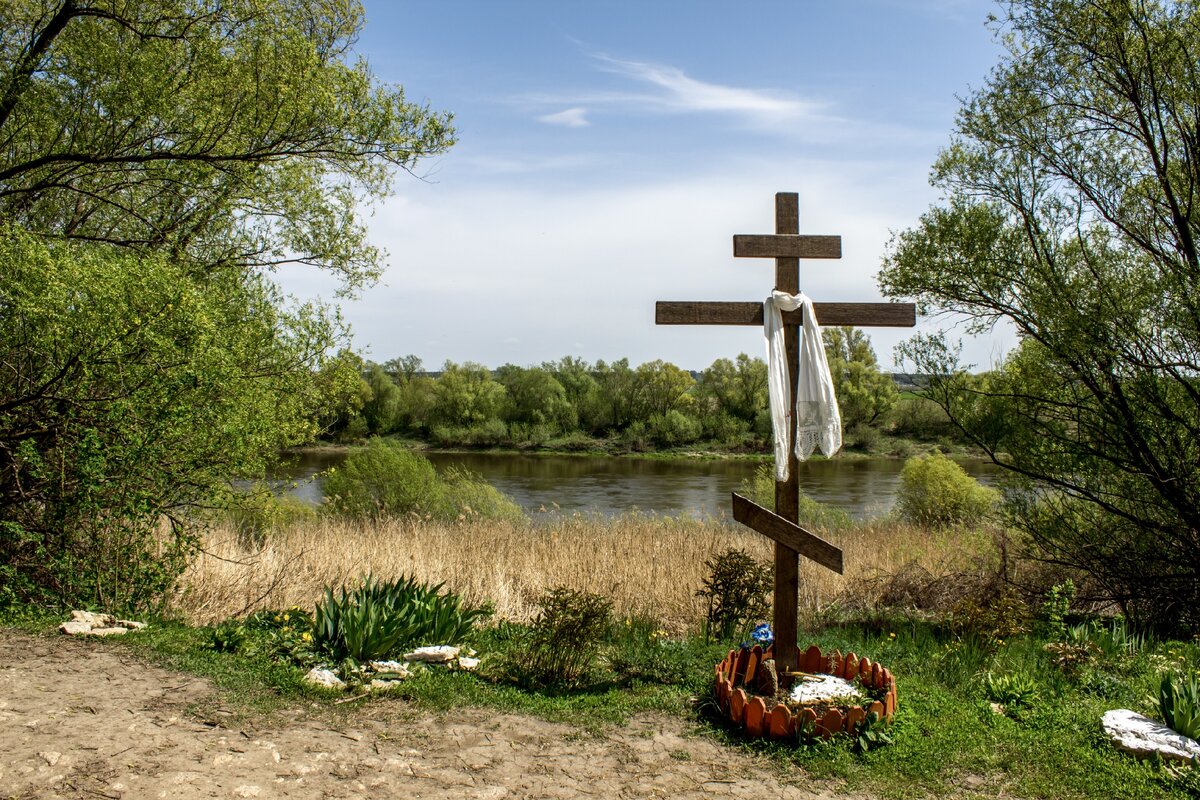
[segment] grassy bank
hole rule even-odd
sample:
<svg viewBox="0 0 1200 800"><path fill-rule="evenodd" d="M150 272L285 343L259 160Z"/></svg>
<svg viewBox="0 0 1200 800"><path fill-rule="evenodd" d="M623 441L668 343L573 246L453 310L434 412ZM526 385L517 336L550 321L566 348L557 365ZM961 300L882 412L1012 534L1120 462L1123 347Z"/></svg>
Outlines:
<svg viewBox="0 0 1200 800"><path fill-rule="evenodd" d="M1035 594L1020 594L1003 581L999 530L967 527L935 533L884 520L825 533L847 552L844 577L806 563L801 576L802 644L867 655L896 673L901 705L885 746L859 753L847 738L777 744L746 740L719 720L710 697L711 666L742 638L707 642L700 632L705 608L695 593L709 574L706 561L732 545L766 561L772 552L763 537L713 521L634 516L613 520L568 516L543 525L478 522L310 520L273 532L259 548L250 547L230 528L213 528L182 584L166 621L103 646L128 648L158 663L210 677L223 689L221 707L252 716L302 704L316 713L373 715L413 707L435 711L472 706L560 719L592 732L639 712L656 711L684 719L701 734L765 756L792 779L810 775L879 797L1200 798L1200 771L1135 760L1111 748L1100 727L1101 715L1116 707L1157 714L1153 696L1163 675L1184 676L1200 672L1200 642L1154 642L1109 619L1083 619ZM483 656L479 674L429 669L383 694L355 700L306 687L300 679L308 663L293 662L281 642L302 636L307 617L299 611L246 616L257 609L313 608L325 586L354 581L367 572L385 579L409 573L460 592L467 604L494 603L497 618L474 633L467 644ZM585 678L571 686L528 686L512 679L511 664L521 662L540 594L553 585L597 593L613 601L613 621L597 638L597 659ZM234 648L222 630L244 623L247 638ZM1008 559L1008 575L1035 578L1030 566Z"/></svg>

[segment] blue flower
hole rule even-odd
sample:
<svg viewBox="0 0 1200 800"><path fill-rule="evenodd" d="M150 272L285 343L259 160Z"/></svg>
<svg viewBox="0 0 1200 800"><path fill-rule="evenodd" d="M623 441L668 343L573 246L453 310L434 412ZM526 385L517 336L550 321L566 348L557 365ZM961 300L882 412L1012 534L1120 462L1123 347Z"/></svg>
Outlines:
<svg viewBox="0 0 1200 800"><path fill-rule="evenodd" d="M751 634L751 638L757 643L764 646L771 644L774 639L774 635L769 624L764 621L754 628Z"/></svg>

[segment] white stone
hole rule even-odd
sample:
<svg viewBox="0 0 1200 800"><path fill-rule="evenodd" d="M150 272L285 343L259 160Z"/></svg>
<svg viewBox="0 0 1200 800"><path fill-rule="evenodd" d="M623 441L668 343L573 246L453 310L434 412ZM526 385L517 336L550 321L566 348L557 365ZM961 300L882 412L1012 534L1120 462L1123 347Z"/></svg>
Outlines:
<svg viewBox="0 0 1200 800"><path fill-rule="evenodd" d="M1176 732L1162 723L1128 709L1106 711L1102 718L1102 724L1114 747L1140 758L1152 756L1155 752L1166 760L1189 761L1200 758L1200 743Z"/></svg>
<svg viewBox="0 0 1200 800"><path fill-rule="evenodd" d="M860 699L863 695L857 686L841 678L826 674L817 674L802 679L793 687L790 699L794 702L804 704L817 702L838 700L852 701Z"/></svg>
<svg viewBox="0 0 1200 800"><path fill-rule="evenodd" d="M373 661L368 664L373 672L394 674L396 677L389 677L389 680L400 680L406 678L411 677L411 672L407 663L398 661Z"/></svg>
<svg viewBox="0 0 1200 800"><path fill-rule="evenodd" d="M61 757L61 753L54 751L44 751L37 754L51 767L56 766Z"/></svg>
<svg viewBox="0 0 1200 800"><path fill-rule="evenodd" d="M127 620L120 620L108 614L96 613L79 610L71 611L72 620L63 623L60 627L61 632L68 635L90 635L101 636L122 635L131 630L139 630L146 627L146 623Z"/></svg>
<svg viewBox="0 0 1200 800"><path fill-rule="evenodd" d="M123 627L104 627L102 628L93 628L89 633L90 635L103 637L110 636L125 635L130 629Z"/></svg>
<svg viewBox="0 0 1200 800"><path fill-rule="evenodd" d="M406 653L403 657L405 661L431 663L446 663L458 658L461 648L447 645L419 647L410 653Z"/></svg>
<svg viewBox="0 0 1200 800"><path fill-rule="evenodd" d="M257 797L261 793L261 789L259 786L251 785L243 785L234 789L234 793L240 797L244 798Z"/></svg>
<svg viewBox="0 0 1200 800"><path fill-rule="evenodd" d="M343 688L346 684L331 670L318 667L314 667L304 676L304 680L309 683L329 688Z"/></svg>
<svg viewBox="0 0 1200 800"><path fill-rule="evenodd" d="M480 658L473 658L465 656L460 656L458 659L458 667L467 671L473 671L477 669L480 662Z"/></svg>

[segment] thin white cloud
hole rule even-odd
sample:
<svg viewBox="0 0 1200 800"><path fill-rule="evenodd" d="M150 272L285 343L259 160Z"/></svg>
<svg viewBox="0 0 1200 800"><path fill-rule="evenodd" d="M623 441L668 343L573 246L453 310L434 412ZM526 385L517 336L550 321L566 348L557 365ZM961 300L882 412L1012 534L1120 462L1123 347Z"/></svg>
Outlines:
<svg viewBox="0 0 1200 800"><path fill-rule="evenodd" d="M575 128L586 127L591 124L587 117L587 109L582 107L573 107L562 111L537 117L537 121L549 124Z"/></svg>
<svg viewBox="0 0 1200 800"><path fill-rule="evenodd" d="M641 62L625 61L599 55L598 59L607 71L628 77L649 85L659 90L651 99L664 110L680 113L726 113L750 116L762 120L792 121L818 114L821 110L821 104L803 100L785 92L729 86L701 81L688 76L683 70L672 66Z"/></svg>

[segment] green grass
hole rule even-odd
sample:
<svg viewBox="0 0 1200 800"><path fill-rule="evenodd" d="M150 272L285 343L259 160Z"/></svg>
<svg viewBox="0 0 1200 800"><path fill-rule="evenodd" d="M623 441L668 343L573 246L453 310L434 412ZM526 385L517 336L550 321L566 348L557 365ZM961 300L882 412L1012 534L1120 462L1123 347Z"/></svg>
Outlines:
<svg viewBox="0 0 1200 800"><path fill-rule="evenodd" d="M485 659L482 675L429 669L383 696L337 705L340 713L353 714L362 704L397 703L432 711L479 707L569 722L592 734L641 712L656 711L679 717L730 747L766 755L780 767L840 781L847 788L887 798L962 796L1033 798L1200 798L1200 769L1182 777L1151 762L1139 762L1110 748L1100 728L1101 714L1122 706L1155 715L1153 695L1163 670L1194 673L1200 666L1200 643L1150 643L1135 653L1097 648L1086 666L1065 673L1037 635L1022 635L1006 641L954 637L931 623L881 617L868 621L842 622L802 638L802 644L868 655L897 674L900 708L890 732L894 744L856 756L845 738L808 745L788 745L746 740L720 723L708 698L711 668L730 644L662 639L643 620L622 626L610 638L603 665L583 689L571 691L528 691L504 682L491 667L513 644L514 628L483 631L473 643ZM329 708L348 696L306 687L300 680L305 669L263 657L209 650L210 631L161 622L146 631L104 644L128 649L157 664L209 678L222 690L218 702L239 714L263 714L303 704ZM996 714L988 701L983 684L985 676L1022 675L1037 686L1033 701ZM20 619L10 614L0 622L28 630L47 629L47 617L34 614Z"/></svg>

